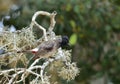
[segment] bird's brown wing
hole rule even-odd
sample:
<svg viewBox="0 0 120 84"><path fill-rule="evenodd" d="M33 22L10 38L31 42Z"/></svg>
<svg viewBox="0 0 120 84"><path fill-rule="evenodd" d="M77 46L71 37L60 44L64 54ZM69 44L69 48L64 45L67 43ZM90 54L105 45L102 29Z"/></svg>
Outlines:
<svg viewBox="0 0 120 84"><path fill-rule="evenodd" d="M45 58L49 57L52 53L53 52L55 51L53 51L54 49L53 50L55 43L51 41L50 42L46 42L40 45L39 48L38 52L36 53L33 59L41 58Z"/></svg>

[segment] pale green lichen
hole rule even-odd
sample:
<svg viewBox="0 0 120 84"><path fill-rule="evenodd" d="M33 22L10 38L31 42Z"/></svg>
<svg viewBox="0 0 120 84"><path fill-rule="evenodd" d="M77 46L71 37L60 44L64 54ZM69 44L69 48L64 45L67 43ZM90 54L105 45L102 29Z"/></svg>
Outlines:
<svg viewBox="0 0 120 84"><path fill-rule="evenodd" d="M5 48L7 45L7 51L12 50L19 49L24 46L30 44L28 45L32 45L36 40L35 41L35 36L31 28L24 28L19 32L4 32L4 34L0 34L0 47L4 46Z"/></svg>
<svg viewBox="0 0 120 84"><path fill-rule="evenodd" d="M62 67L60 73L59 71L59 76L68 81L73 80L74 80L77 75L78 75L80 71L78 70L80 69L76 67L76 63L71 63L73 64L70 64L66 67Z"/></svg>
<svg viewBox="0 0 120 84"><path fill-rule="evenodd" d="M24 54L17 53L15 52L14 51L18 51L22 49L23 47L27 45L29 47L33 45L33 43L37 40L34 38L36 38L31 28L27 27L29 28L23 28L23 29L19 31L20 30L13 32L6 31L0 32L0 49L1 49L5 50L6 54L8 52L10 52L12 53L13 54L8 54L10 56L5 55L7 56L3 56L5 57L0 59L3 61L0 61L0 63L2 63L4 65L2 62L5 62L6 64L5 65L13 66L17 66L15 65L19 62L16 62L20 60L23 64L24 65L26 65L27 60L25 52ZM9 62L7 62L7 63L4 61L9 60ZM15 53L13 53L12 52L13 52Z"/></svg>
<svg viewBox="0 0 120 84"><path fill-rule="evenodd" d="M46 74L43 76L44 80L45 81L43 81L39 79L35 80L37 79L33 79L30 83L31 84L51 84L50 81L50 76L47 76Z"/></svg>
<svg viewBox="0 0 120 84"><path fill-rule="evenodd" d="M50 67L51 70L57 70L58 71L58 75L62 78L68 81L72 80L76 79L75 78L80 72L79 68L76 66L76 63L71 63L71 50L62 50L62 55L64 55L60 58L62 59L58 61L58 60L52 63ZM58 53L57 55L61 55L61 52L60 54Z"/></svg>
<svg viewBox="0 0 120 84"><path fill-rule="evenodd" d="M71 62L71 50L63 50L64 56L62 59L64 61Z"/></svg>

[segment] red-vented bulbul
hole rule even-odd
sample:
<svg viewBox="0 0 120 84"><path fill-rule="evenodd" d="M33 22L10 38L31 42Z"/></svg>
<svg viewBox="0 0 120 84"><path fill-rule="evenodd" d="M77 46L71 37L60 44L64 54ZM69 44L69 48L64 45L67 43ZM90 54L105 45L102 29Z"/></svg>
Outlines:
<svg viewBox="0 0 120 84"><path fill-rule="evenodd" d="M69 41L68 37L67 36L63 36L59 38L54 39L56 40L52 40L46 41L44 42L39 45L38 50L35 54L35 57L34 55L33 59L42 58L47 58L53 56L57 51L57 49L63 46L68 45ZM33 52L34 52L34 51L33 50Z"/></svg>

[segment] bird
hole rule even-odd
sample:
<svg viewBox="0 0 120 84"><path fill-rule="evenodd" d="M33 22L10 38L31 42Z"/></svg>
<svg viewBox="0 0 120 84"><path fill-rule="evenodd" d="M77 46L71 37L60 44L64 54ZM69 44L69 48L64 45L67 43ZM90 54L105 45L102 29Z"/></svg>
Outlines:
<svg viewBox="0 0 120 84"><path fill-rule="evenodd" d="M68 45L69 41L68 36L62 36L59 38L54 39L56 40L49 40L42 43L38 46L38 48L32 50L33 53L35 53L33 57L33 60L40 58L47 58L51 57L56 53L58 48Z"/></svg>

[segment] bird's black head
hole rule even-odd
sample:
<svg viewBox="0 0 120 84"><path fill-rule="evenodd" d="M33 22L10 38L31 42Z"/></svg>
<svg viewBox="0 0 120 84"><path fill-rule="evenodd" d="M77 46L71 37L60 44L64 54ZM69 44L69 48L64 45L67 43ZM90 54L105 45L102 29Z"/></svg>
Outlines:
<svg viewBox="0 0 120 84"><path fill-rule="evenodd" d="M62 36L62 38L61 47L67 45L68 45L69 41L69 40L68 36Z"/></svg>

